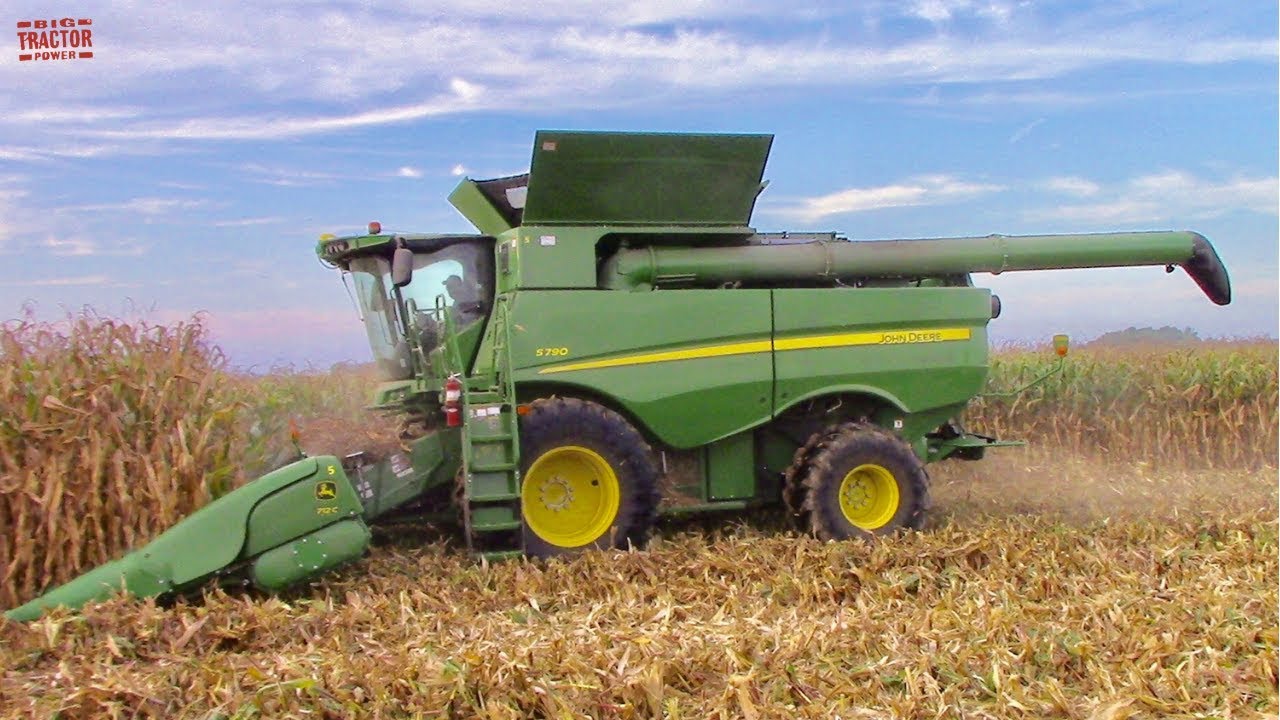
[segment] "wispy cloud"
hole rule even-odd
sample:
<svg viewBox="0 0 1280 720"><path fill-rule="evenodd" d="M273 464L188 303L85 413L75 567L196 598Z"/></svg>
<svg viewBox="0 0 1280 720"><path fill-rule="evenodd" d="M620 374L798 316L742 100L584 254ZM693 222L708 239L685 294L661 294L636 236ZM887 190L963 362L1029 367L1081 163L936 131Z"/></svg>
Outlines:
<svg viewBox="0 0 1280 720"><path fill-rule="evenodd" d="M1012 134L1008 140L1009 144L1015 144L1019 142L1029 135L1034 129L1044 123L1046 118L1041 117L1019 128Z"/></svg>
<svg viewBox="0 0 1280 720"><path fill-rule="evenodd" d="M150 216L156 216L179 210L184 210L200 207L208 203L204 200L151 197L139 197L124 202L89 204L59 208L58 211L63 213L78 212L126 212Z"/></svg>
<svg viewBox="0 0 1280 720"><path fill-rule="evenodd" d="M75 237L69 238L57 238L49 235L42 243L44 247L50 250L52 254L62 256L87 256L94 255L97 248L92 241L82 238Z"/></svg>
<svg viewBox="0 0 1280 720"><path fill-rule="evenodd" d="M9 281L0 281L0 285L11 287L45 287L68 286L100 286L112 284L111 278L105 275L94 275L72 276L31 280Z"/></svg>
<svg viewBox="0 0 1280 720"><path fill-rule="evenodd" d="M962 85L949 85L945 93L935 85L922 93L899 97L883 97L882 101L931 108L1007 108L1013 106L1042 109L1078 107L1103 103L1130 103L1143 100L1186 96L1235 95L1275 93L1271 83L1196 83L1188 82L1169 87L1125 88L1109 91L1100 89L1072 90L1032 88L1022 87L1016 84L1012 87L994 86L989 83L977 83Z"/></svg>
<svg viewBox="0 0 1280 720"><path fill-rule="evenodd" d="M1041 184L1043 188L1051 192L1060 193L1080 197L1090 197L1098 194L1101 185L1088 179L1072 176L1061 176L1048 179Z"/></svg>
<svg viewBox="0 0 1280 720"><path fill-rule="evenodd" d="M23 178L16 176L9 177L0 177L0 204L7 204L27 196L28 192L25 188L15 187L11 185L23 182Z"/></svg>
<svg viewBox="0 0 1280 720"><path fill-rule="evenodd" d="M450 92L436 96L423 102L343 115L276 117L199 118L182 121L175 124L151 124L116 130L104 130L91 133L99 137L121 139L246 140L258 140L305 136L365 127L405 122L483 108L480 100L484 94L484 86L458 78L449 80Z"/></svg>
<svg viewBox="0 0 1280 720"><path fill-rule="evenodd" d="M415 179L422 178L423 174L421 170L417 168L409 166L402 166L395 172L396 176L402 178Z"/></svg>
<svg viewBox="0 0 1280 720"><path fill-rule="evenodd" d="M61 143L28 146L14 145L0 146L0 160L23 162L47 162L60 159L80 159L112 156L125 154L140 155L158 154L165 151L153 145L114 143Z"/></svg>
<svg viewBox="0 0 1280 720"><path fill-rule="evenodd" d="M136 241L128 239L115 239L96 241L78 235L62 236L50 235L38 243L51 254L57 256L85 257L92 256L141 256L147 247Z"/></svg>
<svg viewBox="0 0 1280 720"><path fill-rule="evenodd" d="M1002 22L1007 21L1015 11L1010 3L990 1L986 2L975 2L971 0L918 0L910 6L910 14L935 24L944 24L959 15L972 15L996 20Z"/></svg>
<svg viewBox="0 0 1280 720"><path fill-rule="evenodd" d="M15 161L21 162L26 161L37 161L46 159L46 154L42 153L30 148L11 146L0 146L0 160Z"/></svg>
<svg viewBox="0 0 1280 720"><path fill-rule="evenodd" d="M251 175L248 181L282 187L303 187L328 184L341 178L340 174L334 173L277 166L268 166L255 163L240 165L239 169Z"/></svg>
<svg viewBox="0 0 1280 720"><path fill-rule="evenodd" d="M86 124L100 121L136 118L142 114L139 109L131 107L114 107L91 105L47 105L36 107L31 107L15 113L0 115L0 123L29 123Z"/></svg>
<svg viewBox="0 0 1280 720"><path fill-rule="evenodd" d="M951 176L942 174L919 176L894 184L874 187L852 188L820 196L803 199L796 203L776 209L778 213L791 216L810 222L833 216L900 207L935 205L964 200L980 195L1002 191L1004 187L1000 185L964 181Z"/></svg>
<svg viewBox="0 0 1280 720"><path fill-rule="evenodd" d="M1026 211L1027 218L1035 220L1061 220L1102 225L1118 223L1147 222L1186 217L1212 217L1235 211L1245 211L1273 215L1277 214L1280 201L1280 183L1276 177L1251 177L1239 176L1221 180L1205 179L1184 171L1172 170L1140 176L1113 186L1105 186L1079 178L1053 178L1045 184L1051 190L1079 197L1101 196L1107 199L1093 202L1064 204Z"/></svg>
<svg viewBox="0 0 1280 720"><path fill-rule="evenodd" d="M233 219L215 221L211 224L215 227L244 227L273 224L283 222L285 218L277 216L271 216L269 217L257 217Z"/></svg>
<svg viewBox="0 0 1280 720"><path fill-rule="evenodd" d="M762 2L602 2L588 15L568 0L539 4L537 12L497 11L486 2L453 3L447 18L405 2L376 12L356 6L328 6L322 13L295 6L255 14L255 22L272 43L247 42L235 13L219 13L187 2L148 12L154 26L199 26L202 32L177 38L150 38L131 49L137 28L117 22L119 48L94 66L100 72L39 89L50 98L37 108L0 106L7 123L30 133L103 140L81 152L115 153L142 142L265 140L311 136L525 104L549 110L624 107L654 95L687 105L715 103L743 89L824 87L883 88L908 84L941 84L987 90L986 84L1052 78L1127 62L1182 66L1240 62L1276 63L1275 38L1250 36L1202 21L1177 44L1167 40L1179 27L1138 17L1083 10L1071 24L1050 22L1057 11L1001 0L922 0L908 5L880 2L854 8L803 2L783 6ZM209 113L205 94L181 84L195 73L205 79L199 87L235 87L240 95L232 113ZM46 157L40 142L0 147L0 158L30 161ZM940 26L903 36L876 29L908 16ZM148 96L159 88L168 99L163 114L140 112L128 98ZM0 81L22 90L32 79L9 67L0 67ZM1028 93L1026 102L1079 99L1055 89ZM815 17L840 30L841 43L814 29ZM380 52L370 54L366 40L376 27ZM494 44L493 38L514 36L521 42ZM980 91L961 101L981 102ZM104 98L101 107L85 98Z"/></svg>

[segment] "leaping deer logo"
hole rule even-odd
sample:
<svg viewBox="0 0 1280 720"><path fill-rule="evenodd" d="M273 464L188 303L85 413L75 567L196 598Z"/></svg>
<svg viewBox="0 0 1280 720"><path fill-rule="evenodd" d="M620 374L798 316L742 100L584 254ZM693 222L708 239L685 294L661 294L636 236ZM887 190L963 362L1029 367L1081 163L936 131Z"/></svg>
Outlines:
<svg viewBox="0 0 1280 720"><path fill-rule="evenodd" d="M336 499L336 483L329 481L320 481L315 487L314 495L317 500L331 500Z"/></svg>

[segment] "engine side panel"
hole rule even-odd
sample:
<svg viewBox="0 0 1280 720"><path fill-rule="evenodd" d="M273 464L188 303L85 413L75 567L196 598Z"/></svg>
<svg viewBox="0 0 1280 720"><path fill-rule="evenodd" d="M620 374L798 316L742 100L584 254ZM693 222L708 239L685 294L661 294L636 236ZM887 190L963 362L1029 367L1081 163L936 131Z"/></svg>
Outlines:
<svg viewBox="0 0 1280 720"><path fill-rule="evenodd" d="M703 445L765 421L772 415L771 299L769 290L669 290L650 292L570 291L520 291L513 299L511 344L516 384L539 384L568 394L578 391L609 398L641 422L649 432L672 447L687 448Z"/></svg>

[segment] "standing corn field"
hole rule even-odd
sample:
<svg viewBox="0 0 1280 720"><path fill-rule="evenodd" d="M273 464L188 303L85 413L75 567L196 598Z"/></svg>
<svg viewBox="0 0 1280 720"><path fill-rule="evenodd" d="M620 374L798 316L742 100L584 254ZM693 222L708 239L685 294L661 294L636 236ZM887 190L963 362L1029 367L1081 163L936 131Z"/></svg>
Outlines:
<svg viewBox="0 0 1280 720"><path fill-rule="evenodd" d="M6 564L0 604L10 606L152 537L243 479L239 460L246 447L237 412L238 402L229 387L221 353L210 344L200 319L168 326L123 322L86 313L57 324L23 321L6 324L0 332L0 531L0 556Z"/></svg>
<svg viewBox="0 0 1280 720"><path fill-rule="evenodd" d="M1036 445L1093 457L1153 463L1172 468L1254 469L1275 466L1280 420L1277 414L1277 354L1274 340L1204 343L1179 347L1086 348L1075 353L1061 374L1015 398L983 398L969 407L967 422L1000 436L1033 438ZM1044 353L1016 350L995 354L992 365L992 386L1016 387L1045 373L1050 363Z"/></svg>

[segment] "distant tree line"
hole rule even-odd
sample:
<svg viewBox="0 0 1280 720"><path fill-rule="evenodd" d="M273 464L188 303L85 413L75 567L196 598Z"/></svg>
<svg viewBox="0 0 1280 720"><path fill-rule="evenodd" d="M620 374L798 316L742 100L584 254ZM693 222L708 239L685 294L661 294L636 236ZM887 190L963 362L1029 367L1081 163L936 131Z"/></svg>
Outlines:
<svg viewBox="0 0 1280 720"><path fill-rule="evenodd" d="M1115 346L1148 345L1156 344L1163 345L1173 345L1195 343L1203 341L1195 331L1189 327L1180 329L1172 326L1164 326L1159 328L1145 327L1139 328L1131 326L1123 330L1112 331L1104 334L1087 344L1093 346Z"/></svg>

